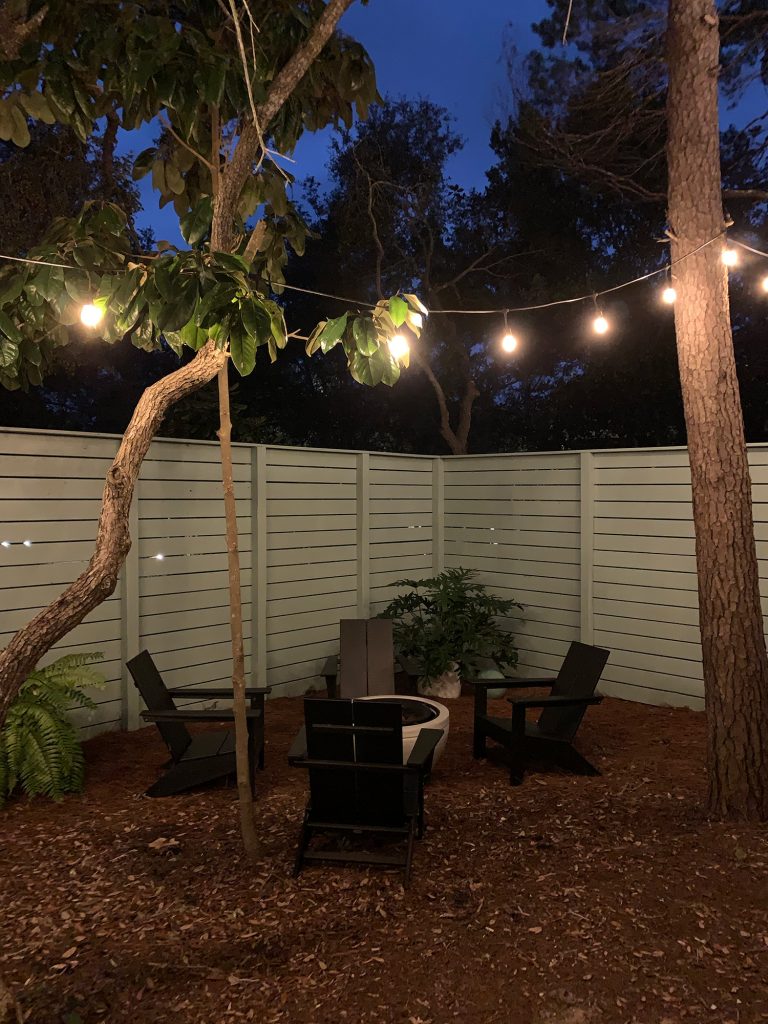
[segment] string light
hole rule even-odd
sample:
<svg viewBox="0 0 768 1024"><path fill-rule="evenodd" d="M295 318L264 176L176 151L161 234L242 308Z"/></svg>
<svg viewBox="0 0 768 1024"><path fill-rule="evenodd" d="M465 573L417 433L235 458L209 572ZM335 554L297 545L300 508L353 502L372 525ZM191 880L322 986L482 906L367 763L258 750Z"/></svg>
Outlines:
<svg viewBox="0 0 768 1024"><path fill-rule="evenodd" d="M94 304L89 303L82 306L80 313L80 320L87 328L95 328L100 324L104 317L104 311L101 307Z"/></svg>
<svg viewBox="0 0 768 1024"><path fill-rule="evenodd" d="M594 332L599 335L603 335L607 333L610 327L608 319L601 313L594 318L592 325Z"/></svg>
<svg viewBox="0 0 768 1024"><path fill-rule="evenodd" d="M504 333L501 340L501 348L506 353L512 353L518 348L518 338L514 334L510 332L508 325L508 311L504 309Z"/></svg>
<svg viewBox="0 0 768 1024"><path fill-rule="evenodd" d="M768 293L768 275L762 278L761 285L762 290Z"/></svg>
<svg viewBox="0 0 768 1024"><path fill-rule="evenodd" d="M672 285L668 285L662 292L661 298L664 303L668 305L673 305L677 298L677 291Z"/></svg>
<svg viewBox="0 0 768 1024"><path fill-rule="evenodd" d="M389 341L390 352L395 359L402 359L409 353L410 349L409 344L404 335L400 334L395 334Z"/></svg>
<svg viewBox="0 0 768 1024"><path fill-rule="evenodd" d="M739 259L738 253L735 249L726 247L722 252L721 259L725 266L731 268L738 265Z"/></svg>

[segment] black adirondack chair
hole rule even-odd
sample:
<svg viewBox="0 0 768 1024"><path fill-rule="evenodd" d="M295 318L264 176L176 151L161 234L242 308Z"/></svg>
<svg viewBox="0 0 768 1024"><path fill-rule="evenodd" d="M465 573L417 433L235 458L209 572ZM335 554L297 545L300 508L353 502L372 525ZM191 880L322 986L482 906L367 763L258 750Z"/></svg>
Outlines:
<svg viewBox="0 0 768 1024"><path fill-rule="evenodd" d="M300 833L293 874L298 875L305 862L336 861L396 866L404 869L406 886L410 881L414 841L424 833L424 785L430 769L434 750L442 735L442 730L422 729L407 763L403 764L401 706L381 701L306 698L304 706L305 726L298 735L289 754L289 763L308 769L310 794ZM313 837L319 834L346 834L402 838L405 847L396 853L380 853L348 849L309 849Z"/></svg>
<svg viewBox="0 0 768 1024"><path fill-rule="evenodd" d="M366 619L341 619L340 626L340 654L326 659L320 674L325 678L328 697L355 698L365 696L393 694L397 692L415 693L416 668L404 658L394 656L392 621L388 619L374 618Z"/></svg>
<svg viewBox="0 0 768 1024"><path fill-rule="evenodd" d="M474 758L487 757L486 740L491 739L505 748L510 765L510 781L516 785L522 783L529 761L545 759L577 774L596 775L600 772L574 748L573 741L588 706L600 703L603 698L594 694L610 651L573 641L556 678L516 678L469 680L474 688ZM530 698L511 697L512 717L508 718L489 716L487 708L487 690L504 686L518 688L551 687L550 695ZM537 722L526 721L526 713L529 708L542 708Z"/></svg>
<svg viewBox="0 0 768 1024"><path fill-rule="evenodd" d="M164 774L145 793L151 797L168 796L235 774L234 730L206 731L192 735L184 723L219 722L234 723L233 709L178 709L173 698L218 699L232 699L232 689L204 687L167 687L149 652L145 650L126 663L147 708L142 714L143 720L155 723L171 755L171 760ZM246 688L246 696L250 701L248 712L249 759L253 784L257 762L261 769L264 763L264 698L271 688Z"/></svg>

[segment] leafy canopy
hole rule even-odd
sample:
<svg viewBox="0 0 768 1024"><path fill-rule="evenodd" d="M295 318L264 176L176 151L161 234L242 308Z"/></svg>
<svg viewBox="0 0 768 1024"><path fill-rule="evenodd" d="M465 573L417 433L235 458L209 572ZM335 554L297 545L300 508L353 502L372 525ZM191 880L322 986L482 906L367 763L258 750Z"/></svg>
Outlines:
<svg viewBox="0 0 768 1024"><path fill-rule="evenodd" d="M0 61L0 137L24 148L30 142L29 122L64 123L85 141L106 115L128 130L158 120L163 129L156 144L135 157L133 177L150 174L163 204L172 202L190 250L180 251L164 242L151 258L133 253L126 218L117 205L88 203L77 217L56 220L42 244L29 251L29 258L53 265L10 266L0 272L0 384L10 389L40 383L56 348L66 344L83 304L93 303L105 312L101 337L110 344L128 335L138 348L153 350L168 344L179 356L185 348L196 352L209 338L228 350L241 375L253 371L258 346L267 346L272 360L289 339L282 310L273 297L281 292L288 245L301 255L307 229L289 197L290 174L262 152L236 199L234 221L224 225L224 235L236 239L235 253L211 251L210 237L217 180L254 109L258 112L277 73L306 38L325 7L323 0L251 2L233 19L224 5L201 0L139 4L89 0L79 5L76 19L67 0L51 0L17 52ZM373 67L362 46L337 32L306 72L270 124L259 125L268 147L290 154L302 132L363 116L377 96ZM319 325L307 345L310 352L342 343L352 376L361 383L395 383L401 366L387 345L397 328L388 302L370 312ZM255 254L246 249L250 219L257 213L262 223ZM250 43L244 55L238 42L251 28ZM410 314L420 313L417 299L409 304Z"/></svg>

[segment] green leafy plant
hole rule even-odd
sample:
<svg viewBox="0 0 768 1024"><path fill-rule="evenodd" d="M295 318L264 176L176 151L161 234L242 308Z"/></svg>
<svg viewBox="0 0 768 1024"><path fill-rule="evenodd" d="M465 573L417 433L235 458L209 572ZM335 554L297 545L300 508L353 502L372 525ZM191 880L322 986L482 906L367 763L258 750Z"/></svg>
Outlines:
<svg viewBox="0 0 768 1024"><path fill-rule="evenodd" d="M436 678L456 664L460 675L475 670L481 660L490 659L500 667L511 668L517 664L518 655L513 636L499 624L498 619L508 617L523 606L512 600L506 600L488 593L485 585L475 582L473 571L461 568L451 568L434 577L420 580L400 580L394 586L410 588L408 592L396 597L379 616L393 620L394 637L399 652L420 662L425 678Z"/></svg>
<svg viewBox="0 0 768 1024"><path fill-rule="evenodd" d="M76 728L66 715L70 707L96 708L94 701L83 691L84 687L104 686L104 676L90 665L103 658L103 654L72 654L60 658L48 666L36 670L27 678L9 711L0 735L0 806L18 787L30 796L43 795L60 800L65 793L81 790L84 776L84 759Z"/></svg>

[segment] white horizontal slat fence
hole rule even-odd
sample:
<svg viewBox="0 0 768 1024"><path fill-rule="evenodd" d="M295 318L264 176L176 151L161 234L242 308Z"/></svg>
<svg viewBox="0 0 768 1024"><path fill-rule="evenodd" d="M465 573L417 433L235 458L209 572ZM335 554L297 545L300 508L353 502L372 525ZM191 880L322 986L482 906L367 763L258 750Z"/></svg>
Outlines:
<svg viewBox="0 0 768 1024"><path fill-rule="evenodd" d="M611 649L602 690L625 699L701 707L703 698L689 471L686 449L650 449L473 456L443 458L235 444L234 469L240 543L247 670L254 681L270 683L278 694L300 693L319 685L322 662L338 650L339 619L378 613L396 592L396 580L423 577L455 565L473 569L494 591L525 606L509 623L519 641L521 673L542 674L556 670L571 640L579 638ZM158 439L144 463L131 515L132 547L117 592L60 643L46 660L70 651L103 651L107 687L96 694L97 712L75 714L86 733L138 725L139 701L124 669L126 659L147 646L171 685L226 684L231 677L227 565L217 444ZM83 570L93 549L104 476L119 443L116 437L1 429L0 438L0 570L0 647ZM755 517L764 611L768 615L768 446L750 446Z"/></svg>

